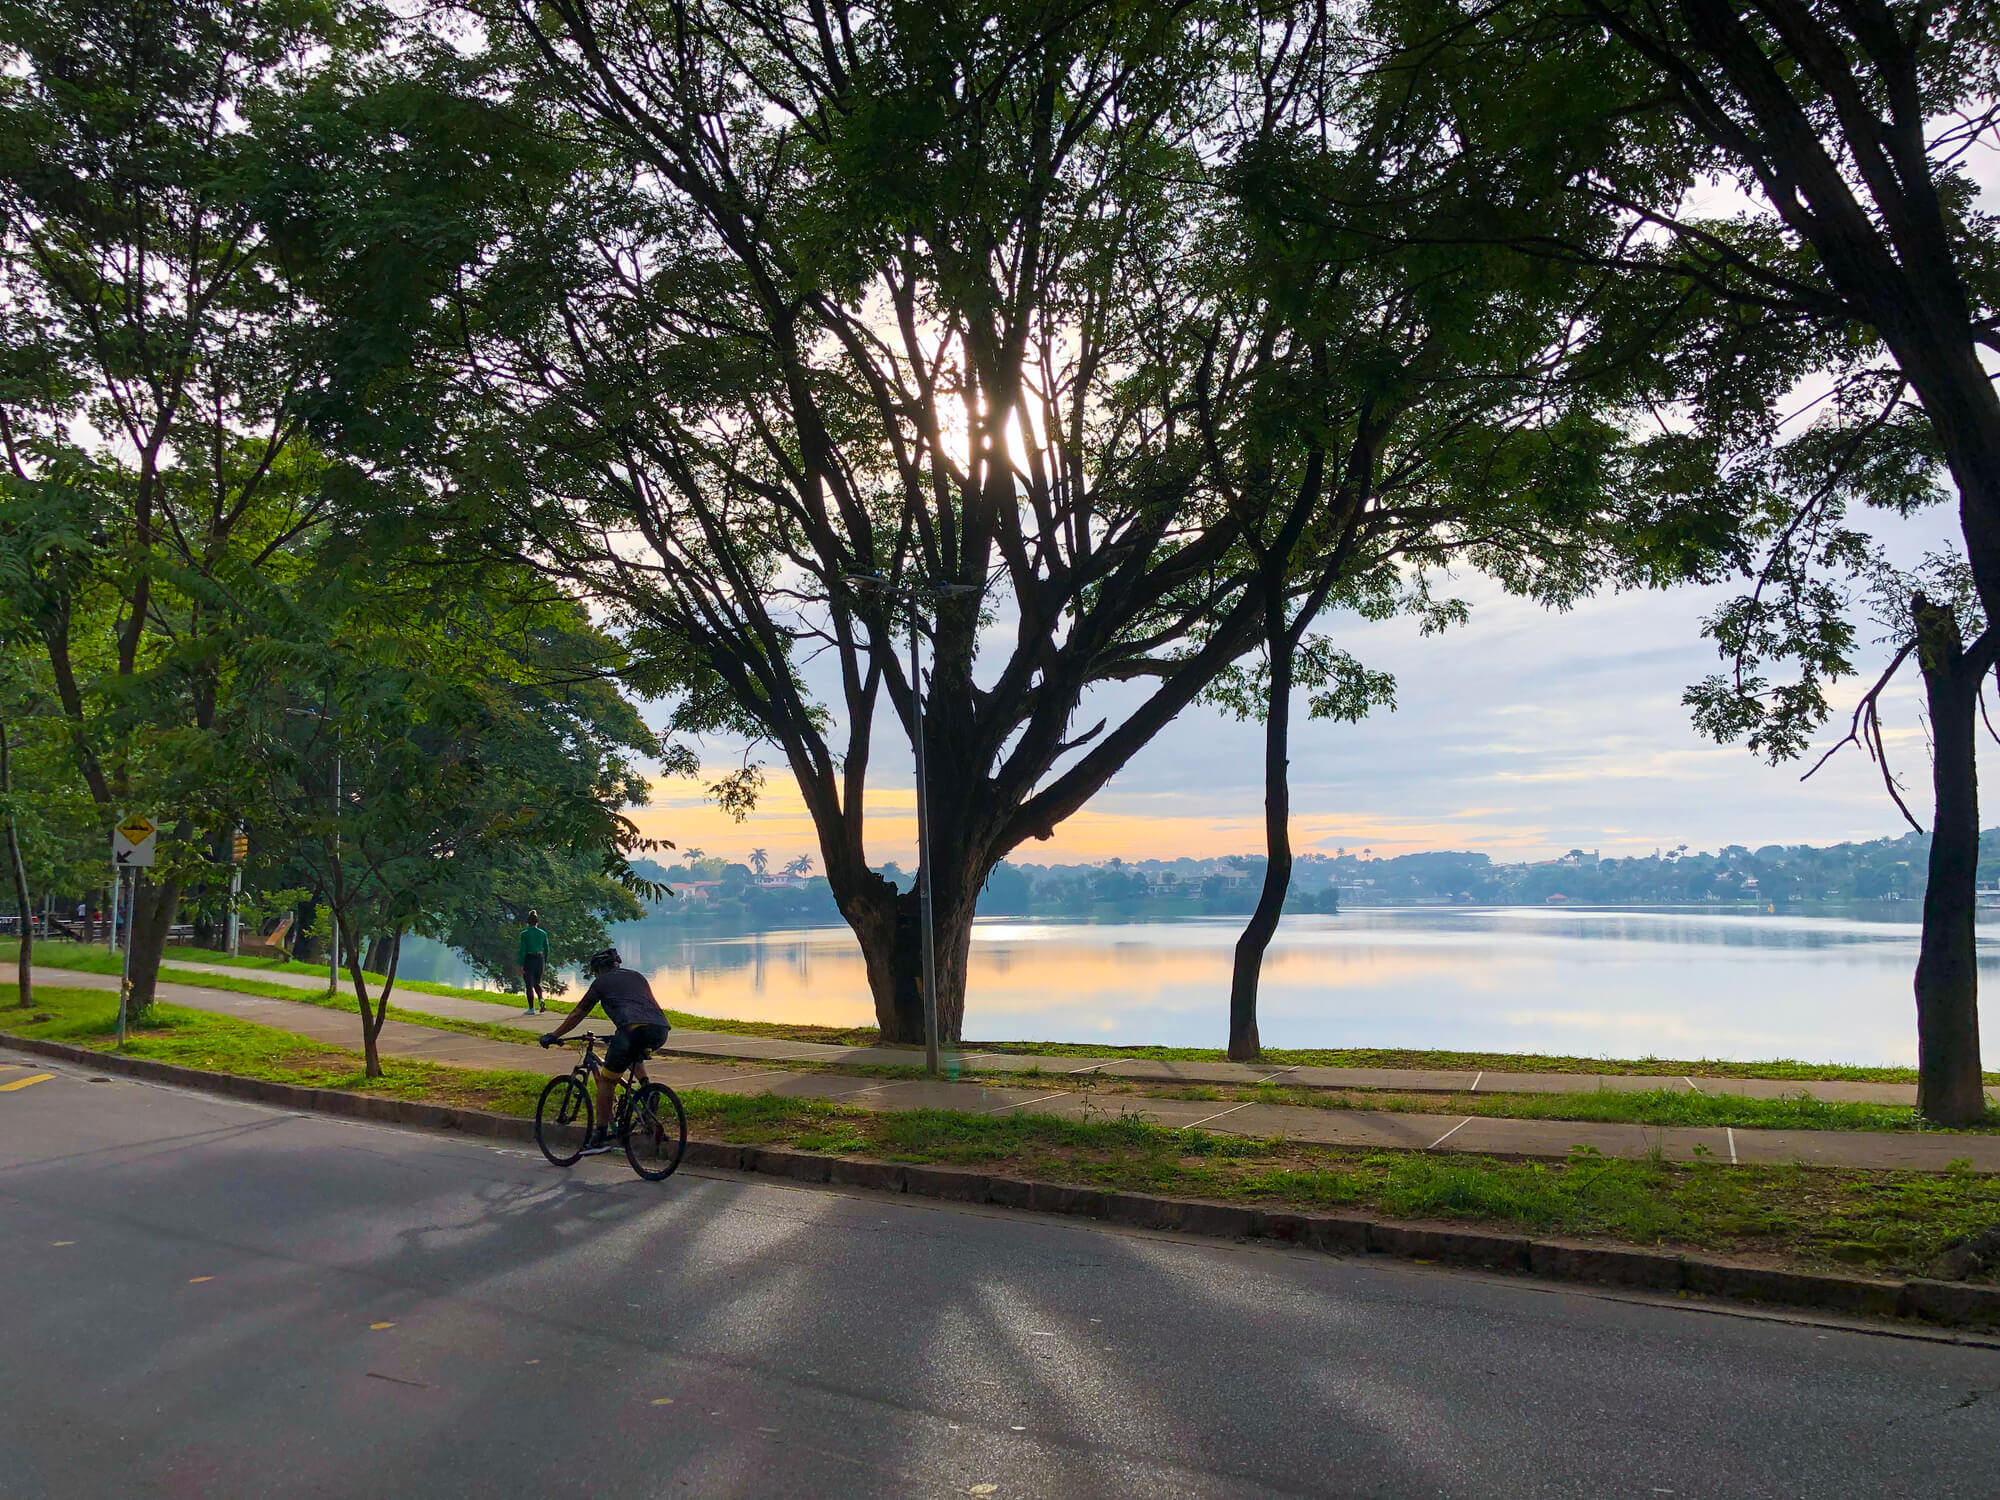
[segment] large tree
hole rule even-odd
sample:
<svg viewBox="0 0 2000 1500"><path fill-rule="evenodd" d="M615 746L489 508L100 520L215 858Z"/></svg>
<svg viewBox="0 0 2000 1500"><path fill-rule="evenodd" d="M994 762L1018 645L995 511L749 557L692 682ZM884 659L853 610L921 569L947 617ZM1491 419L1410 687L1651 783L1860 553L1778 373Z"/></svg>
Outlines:
<svg viewBox="0 0 2000 1500"><path fill-rule="evenodd" d="M287 101L378 36L377 15L361 4L59 0L0 6L0 382L0 491L33 526L9 527L6 545L64 532L59 552L32 554L38 592L28 613L103 833L125 812L152 812L167 824L160 879L140 884L132 928L133 1004L146 1007L181 889L175 873L206 858L202 809L218 801L227 753L216 737L233 679L221 646L235 628L210 581L232 567L284 570L288 551L322 521L332 503L320 456L303 443L305 404L318 359L305 332L316 317L267 230L271 147L287 136Z"/></svg>
<svg viewBox="0 0 2000 1500"><path fill-rule="evenodd" d="M980 11L558 1L493 16L493 59L517 102L579 145L579 163L558 189L530 203L463 300L466 362L453 392L454 481L461 495L510 497L541 558L610 603L686 729L727 728L775 748L801 789L836 901L861 942L884 1037L919 1039L917 899L878 874L866 846L867 785L879 710L916 724L907 632L920 629L941 1030L959 1035L974 902L988 871L1023 840L1050 835L1259 635L1258 580L1241 553L1244 513L1219 499L1188 424L1196 393L1184 329L1213 324L1212 289L1191 259L1227 199L1218 167L1242 14L1183 6L1005 5ZM1309 521L1314 497L1296 492L1260 518L1279 545ZM718 789L742 806L762 773L753 762Z"/></svg>
<svg viewBox="0 0 2000 1500"><path fill-rule="evenodd" d="M1329 608L1375 618L1409 610L1430 634L1462 618L1465 605L1432 589L1454 567L1476 567L1508 590L1560 608L1601 583L1668 582L1711 569L1737 518L1681 444L1656 445L1631 436L1631 366L1569 357L1592 316L1592 280L1571 263L1532 260L1436 231L1459 223L1465 204L1451 191L1459 168L1441 117L1412 99L1349 85L1357 40L1314 11L1267 43L1259 72L1275 84L1255 97L1254 126L1227 179L1242 209L1213 265L1229 286L1217 305L1226 312L1200 349L1194 420L1216 490L1243 513L1242 548L1253 564L1262 616L1258 657L1219 678L1209 696L1264 725L1266 862L1262 890L1234 954L1228 1046L1233 1059L1258 1055L1256 1005L1260 968L1290 887L1288 736L1294 689L1304 689L1312 716L1352 721L1393 698L1394 682L1310 630ZM1261 519L1286 513L1294 491L1312 497L1311 522L1293 538Z"/></svg>
<svg viewBox="0 0 2000 1500"><path fill-rule="evenodd" d="M363 537L338 532L316 549L314 572L289 591L238 573L236 609L252 632L230 735L253 763L254 799L243 809L265 851L262 869L317 889L339 931L338 959L354 988L368 1075L380 1073L378 1049L403 938L412 932L446 941L511 925L529 892L558 877L566 891L593 875L598 913L636 916L635 896L656 893L629 865L628 854L661 846L641 836L624 811L647 796L633 761L664 750L615 685L623 651L590 625L581 607L500 559L456 562L417 540L399 548L379 530ZM573 945L603 933L587 911L564 933ZM372 939L382 957L374 990L365 959Z"/></svg>
<svg viewBox="0 0 2000 1500"><path fill-rule="evenodd" d="M1948 475L1981 630L1966 640L1955 612L1918 593L1903 600L1900 661L1919 662L1931 721L1934 819L1922 949L1916 975L1921 1110L1937 1121L1962 1124L1983 1114L1973 923L1978 816L1973 737L1979 691L2000 645L2000 414L1987 363L2000 346L2000 226L1980 208L1970 165L1996 142L2000 15L1991 7L1856 0L1667 0L1508 0L1492 7L1449 0L1393 0L1370 13L1394 47L1388 90L1449 104L1450 138L1495 211L1458 230L1603 272L1602 337L1655 342L1658 399L1762 500L1744 535L1763 546L1753 591L1717 616L1712 629L1737 667L1692 695L1702 727L1782 757L1797 754L1826 712L1825 681L1850 670L1854 630L1840 576L1866 564L1867 544L1843 513L1856 499L1907 510L1945 497L1933 475ZM1519 209L1564 201L1579 221L1622 225L1615 241L1523 224ZM1783 657L1801 668L1794 681L1771 682L1762 664ZM1717 186L1748 196L1717 208Z"/></svg>

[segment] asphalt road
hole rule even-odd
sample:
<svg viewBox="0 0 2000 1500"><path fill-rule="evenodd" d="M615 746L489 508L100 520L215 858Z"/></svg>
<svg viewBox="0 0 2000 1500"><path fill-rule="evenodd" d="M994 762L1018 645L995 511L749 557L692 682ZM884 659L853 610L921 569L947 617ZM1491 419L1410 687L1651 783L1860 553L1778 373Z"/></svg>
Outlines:
<svg viewBox="0 0 2000 1500"><path fill-rule="evenodd" d="M563 1173L518 1150L279 1112L1 1055L0 1084L50 1071L50 1079L0 1096L0 1496L189 1496L1190 1496L1292 1493L1382 1496L1978 1496L2000 1495L2000 1351L1704 1311L1417 1267L1189 1241L1022 1216L705 1175L644 1185L613 1157Z"/></svg>

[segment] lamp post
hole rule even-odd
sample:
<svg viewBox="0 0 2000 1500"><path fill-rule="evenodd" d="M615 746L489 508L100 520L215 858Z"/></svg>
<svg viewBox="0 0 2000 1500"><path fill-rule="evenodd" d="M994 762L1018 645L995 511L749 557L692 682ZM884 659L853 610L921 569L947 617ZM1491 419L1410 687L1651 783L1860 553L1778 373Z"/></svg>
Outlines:
<svg viewBox="0 0 2000 1500"><path fill-rule="evenodd" d="M897 587L878 574L845 576L856 587L876 591L907 607L910 615L910 682L912 698L912 729L916 786L918 863L917 881L920 915L921 964L927 1076L939 1076L939 1050L928 802L927 772L921 678L919 662L920 602L980 592L976 585L938 581Z"/></svg>
<svg viewBox="0 0 2000 1500"><path fill-rule="evenodd" d="M339 987L339 946L340 940L339 917L329 900L329 988L336 991ZM342 794L342 756L336 736L333 799L333 854L337 863L340 849L339 816ZM317 719L323 723L331 724L330 717L325 712L307 709L286 708L285 713Z"/></svg>

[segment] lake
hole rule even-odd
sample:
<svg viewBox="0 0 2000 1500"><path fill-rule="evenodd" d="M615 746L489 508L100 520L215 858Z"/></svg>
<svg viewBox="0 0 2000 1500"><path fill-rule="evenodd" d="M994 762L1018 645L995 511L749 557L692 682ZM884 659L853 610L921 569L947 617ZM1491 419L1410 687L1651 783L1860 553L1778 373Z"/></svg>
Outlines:
<svg viewBox="0 0 2000 1500"><path fill-rule="evenodd" d="M1777 1057L1862 1064L1914 1062L1914 1011L1910 985L1919 941L1917 922L1680 909L1424 908L1369 908L1284 919L1266 960L1260 1006L1262 1040L1271 1047L1358 1046L1757 1059ZM975 926L965 1032L970 1038L1223 1046L1236 918L1121 925L985 920ZM629 963L649 974L663 1003L698 1014L840 1026L873 1020L859 949L844 927L703 937L665 923L622 926L615 935ZM1983 983L2000 983L2000 945L1981 939ZM1998 1022L1987 1028L1987 1066L2000 1062Z"/></svg>

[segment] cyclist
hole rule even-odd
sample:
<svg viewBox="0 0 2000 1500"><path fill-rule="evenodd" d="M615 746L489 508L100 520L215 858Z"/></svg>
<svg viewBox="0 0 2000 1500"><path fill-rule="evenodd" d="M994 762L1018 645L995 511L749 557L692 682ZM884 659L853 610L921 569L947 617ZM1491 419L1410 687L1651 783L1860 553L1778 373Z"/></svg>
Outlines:
<svg viewBox="0 0 2000 1500"><path fill-rule="evenodd" d="M611 1149L608 1126L612 1118L612 1096L617 1081L630 1067L641 1084L646 1080L643 1059L666 1043L669 1026L644 976L622 967L622 958L614 947L591 954L586 966L593 977L589 987L557 1029L540 1037L542 1047L551 1046L582 1022L593 1008L599 1005L615 1028L596 1080L596 1122L581 1154L599 1154Z"/></svg>

